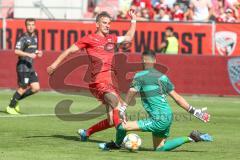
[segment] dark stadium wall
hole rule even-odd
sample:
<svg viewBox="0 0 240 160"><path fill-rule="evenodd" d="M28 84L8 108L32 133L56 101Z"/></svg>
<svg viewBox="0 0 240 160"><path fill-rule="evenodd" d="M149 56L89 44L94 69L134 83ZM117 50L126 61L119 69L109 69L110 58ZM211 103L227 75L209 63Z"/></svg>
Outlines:
<svg viewBox="0 0 240 160"><path fill-rule="evenodd" d="M240 65L240 58L236 57L218 56L190 56L168 55L158 55L157 60L157 68L168 75L174 84L176 91L186 94L200 94L223 95L240 95L240 83L238 79L239 73L236 69L236 65ZM87 90L90 74L88 67L88 57L83 53L74 55L66 60L60 67L50 80L46 70L47 66L49 66L59 54L59 52L44 52L44 57L35 60L35 67L40 79L41 88L44 90L59 90L63 89L72 90ZM138 54L131 54L127 55L121 54L117 58L120 63L116 64L119 71L118 77L120 80L120 90L125 93L133 76L135 71L141 70L140 55ZM0 88L8 89L9 88L13 89L17 87L16 78L16 63L17 59L13 51L0 51L1 56L0 63Z"/></svg>
<svg viewBox="0 0 240 160"><path fill-rule="evenodd" d="M179 54L190 55L223 55L240 56L240 46L237 40L240 35L240 24L219 24L213 25L210 23L184 23L176 22L178 23L144 22L138 22L135 37L132 45L129 51L132 53L141 52L145 49L153 49L157 51L164 37L164 32L166 27L170 26L174 28L174 33L179 40L180 45ZM40 50L55 51L61 51L65 49L85 35L95 31L95 21L67 21L45 20L37 20L36 24L37 28L37 34L39 39L38 43ZM24 20L20 19L16 20L9 19L7 22L6 35L7 39L6 43L7 49L13 49L18 38L24 31ZM111 28L113 34L122 35L128 30L129 22L113 22ZM2 22L0 19L0 36L1 38L3 33L2 28ZM0 38L0 49L3 49L3 40Z"/></svg>

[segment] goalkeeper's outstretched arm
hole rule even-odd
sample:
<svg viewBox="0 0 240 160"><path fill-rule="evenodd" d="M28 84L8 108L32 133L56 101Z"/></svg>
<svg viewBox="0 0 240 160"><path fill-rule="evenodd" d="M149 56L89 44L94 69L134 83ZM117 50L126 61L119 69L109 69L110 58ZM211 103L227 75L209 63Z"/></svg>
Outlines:
<svg viewBox="0 0 240 160"><path fill-rule="evenodd" d="M188 111L189 110L189 106L190 106L188 102L180 95L175 91L174 90L170 92L169 95L174 99L177 104L185 110Z"/></svg>
<svg viewBox="0 0 240 160"><path fill-rule="evenodd" d="M176 92L174 90L170 92L169 91L169 95L174 99L177 104L185 110L192 114L197 118L204 122L208 122L210 119L210 114L209 114L206 112L204 112L208 109L206 108L198 109L192 106L181 96Z"/></svg>

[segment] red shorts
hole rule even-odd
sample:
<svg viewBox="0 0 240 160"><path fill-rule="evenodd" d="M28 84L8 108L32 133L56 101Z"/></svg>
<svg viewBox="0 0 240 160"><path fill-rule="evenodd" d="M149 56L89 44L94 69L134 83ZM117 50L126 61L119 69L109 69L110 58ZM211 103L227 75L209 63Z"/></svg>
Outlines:
<svg viewBox="0 0 240 160"><path fill-rule="evenodd" d="M118 90L113 84L107 83L91 83L90 85L89 83L89 88L91 92L93 95L94 96L103 103L104 103L104 94L108 93L112 93L116 95L119 99L119 96L120 98Z"/></svg>

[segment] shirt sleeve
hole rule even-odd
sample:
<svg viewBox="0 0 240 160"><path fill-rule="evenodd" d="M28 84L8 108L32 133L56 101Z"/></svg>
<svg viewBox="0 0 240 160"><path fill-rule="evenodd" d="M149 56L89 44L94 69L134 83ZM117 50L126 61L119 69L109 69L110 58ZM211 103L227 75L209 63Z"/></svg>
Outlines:
<svg viewBox="0 0 240 160"><path fill-rule="evenodd" d="M24 50L25 44L25 38L24 37L20 37L17 42L15 48L16 49L20 50Z"/></svg>
<svg viewBox="0 0 240 160"><path fill-rule="evenodd" d="M134 88L135 89L139 92L141 88L141 85L140 78L135 75L132 82L130 86L130 88Z"/></svg>
<svg viewBox="0 0 240 160"><path fill-rule="evenodd" d="M120 43L124 42L125 38L125 36L118 36L117 38L117 42L115 43Z"/></svg>
<svg viewBox="0 0 240 160"><path fill-rule="evenodd" d="M167 94L172 91L174 90L174 86L172 82L170 80L166 75L162 75L159 79L159 85L161 89L163 92L163 94Z"/></svg>
<svg viewBox="0 0 240 160"><path fill-rule="evenodd" d="M87 36L83 37L79 40L80 41L75 42L75 45L79 47L81 49L86 48L89 44L89 37Z"/></svg>

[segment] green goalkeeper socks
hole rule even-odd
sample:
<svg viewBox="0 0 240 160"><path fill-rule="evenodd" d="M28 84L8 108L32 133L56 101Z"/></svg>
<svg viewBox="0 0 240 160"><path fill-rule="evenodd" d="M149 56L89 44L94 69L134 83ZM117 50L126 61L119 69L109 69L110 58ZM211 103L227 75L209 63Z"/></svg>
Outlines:
<svg viewBox="0 0 240 160"><path fill-rule="evenodd" d="M126 135L126 131L123 127L121 123L117 128L116 136L116 140L115 143L120 146L122 144L123 140Z"/></svg>
<svg viewBox="0 0 240 160"><path fill-rule="evenodd" d="M156 151L170 151L182 145L183 144L191 142L190 138L188 137L178 137L180 138L176 138L172 140L167 140L163 146L156 149Z"/></svg>

